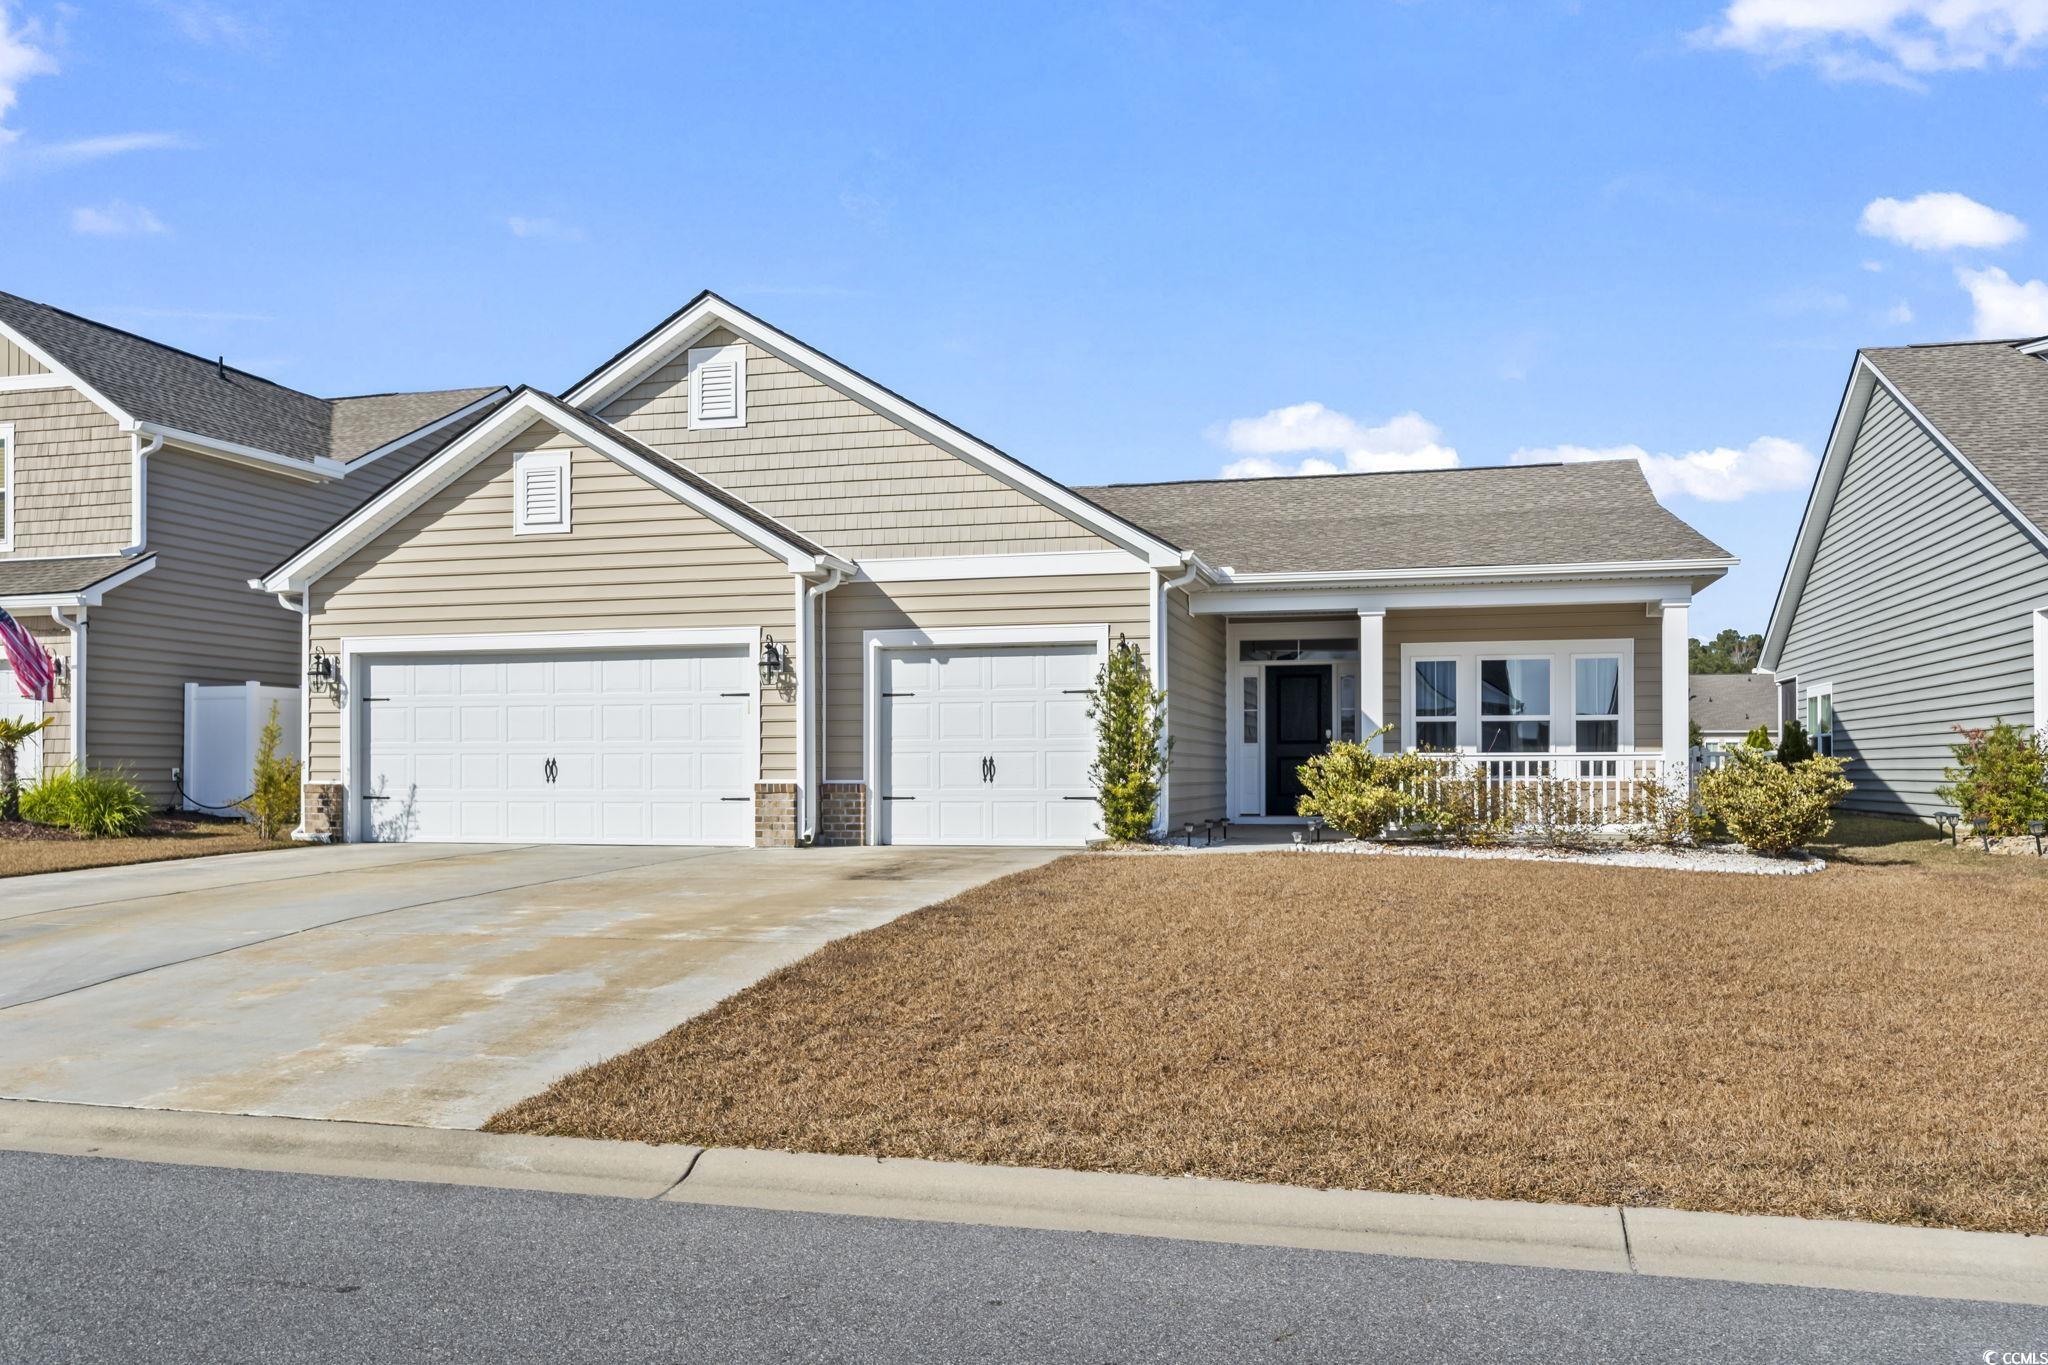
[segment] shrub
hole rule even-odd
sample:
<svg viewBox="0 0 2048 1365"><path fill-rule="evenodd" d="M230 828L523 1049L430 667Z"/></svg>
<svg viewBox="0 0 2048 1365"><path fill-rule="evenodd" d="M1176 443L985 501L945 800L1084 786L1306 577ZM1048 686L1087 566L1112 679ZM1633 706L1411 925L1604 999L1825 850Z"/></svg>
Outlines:
<svg viewBox="0 0 2048 1365"><path fill-rule="evenodd" d="M1356 838L1376 838L1391 824L1419 815L1428 805L1425 795L1441 770L1440 762L1418 753L1375 753L1369 748L1370 739L1389 732L1387 726L1363 743L1343 741L1312 757L1297 770L1305 794L1297 803L1297 814L1321 818L1330 827Z"/></svg>
<svg viewBox="0 0 2048 1365"><path fill-rule="evenodd" d="M1814 758L1814 751L1804 726L1796 720L1787 720L1784 726L1782 736L1776 751L1776 762L1788 769Z"/></svg>
<svg viewBox="0 0 2048 1365"><path fill-rule="evenodd" d="M1624 837L1633 845L1665 847L1695 844L1708 833L1711 823L1689 791L1654 778L1639 778L1628 783L1623 800Z"/></svg>
<svg viewBox="0 0 2048 1365"><path fill-rule="evenodd" d="M1731 835L1752 851L1775 857L1826 835L1832 828L1831 808L1851 790L1841 760L1817 757L1789 767L1752 748L1733 749L1724 765L1703 775L1698 782L1704 813L1723 824Z"/></svg>
<svg viewBox="0 0 2048 1365"><path fill-rule="evenodd" d="M268 840L279 840L299 823L301 796L301 762L296 758L280 758L276 752L282 736L278 705L274 702L260 736L252 778L252 795L237 804L237 808L250 815L260 838Z"/></svg>
<svg viewBox="0 0 2048 1365"><path fill-rule="evenodd" d="M1165 692L1153 688L1140 651L1121 636L1100 669L1089 695L1088 715L1096 724L1097 752L1089 773L1101 806L1105 835L1118 841L1141 841L1151 835L1157 816L1160 787L1168 765L1168 747L1163 742Z"/></svg>
<svg viewBox="0 0 2048 1365"><path fill-rule="evenodd" d="M1992 834L2006 836L2025 834L2028 820L2048 819L2048 747L2039 735L2001 720L1988 729L1955 727L1959 739L1950 747L1956 763L1944 769L1945 784L1936 792L1968 819L1985 819Z"/></svg>
<svg viewBox="0 0 2048 1365"><path fill-rule="evenodd" d="M22 816L31 822L65 828L89 838L130 837L146 832L152 823L152 811L145 793L124 773L99 770L84 771L74 767L53 774L21 793Z"/></svg>
<svg viewBox="0 0 2048 1365"><path fill-rule="evenodd" d="M1772 748L1768 727L1760 724L1747 733L1743 741L1743 746L1763 750L1768 750Z"/></svg>
<svg viewBox="0 0 2048 1365"><path fill-rule="evenodd" d="M1541 778L1517 783L1513 795L1512 823L1516 833L1537 845L1558 848L1585 848L1595 843L1598 826L1585 784L1566 778Z"/></svg>
<svg viewBox="0 0 2048 1365"><path fill-rule="evenodd" d="M1498 789L1489 785L1481 776L1445 773L1432 784L1430 801L1416 812L1417 820L1428 825L1437 837L1451 844L1482 846L1498 843L1510 833L1512 826L1511 802L1504 801Z"/></svg>

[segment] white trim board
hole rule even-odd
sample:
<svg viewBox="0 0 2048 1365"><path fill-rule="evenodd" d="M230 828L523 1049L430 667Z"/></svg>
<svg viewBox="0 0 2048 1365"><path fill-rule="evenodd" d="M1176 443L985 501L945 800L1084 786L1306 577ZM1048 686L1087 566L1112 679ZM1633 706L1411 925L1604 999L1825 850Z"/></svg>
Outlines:
<svg viewBox="0 0 2048 1365"><path fill-rule="evenodd" d="M1098 666L1109 657L1111 629L1107 622L1097 624L872 630L862 632L862 777L869 805L863 842L872 845L880 843L880 692L882 677L879 655L884 651L954 646L966 648L1013 645L1023 647L1039 645L1094 644Z"/></svg>
<svg viewBox="0 0 2048 1365"><path fill-rule="evenodd" d="M13 546L16 501L14 484L17 451L15 447L15 424L10 422L0 423L0 495L4 495L4 517L0 517L0 550L11 550Z"/></svg>
<svg viewBox="0 0 2048 1365"><path fill-rule="evenodd" d="M1758 671L1777 672L1797 605L1813 566L1826 526L1876 389L1881 386L1907 415L2022 532L2048 553L2048 533L2017 508L1897 387L1868 357L1859 353L1844 391L1774 604L1758 663Z"/></svg>
<svg viewBox="0 0 2048 1365"><path fill-rule="evenodd" d="M1215 588L1191 595L1191 614L1249 616L1427 609L1561 605L1656 604L1668 601L1690 602L1691 584L1676 580L1645 579L1625 582L1458 584L1401 588L1279 591L1267 589Z"/></svg>
<svg viewBox="0 0 2048 1365"><path fill-rule="evenodd" d="M750 650L750 665L758 662L763 627L725 627L668 629L525 632L394 636L347 636L340 639L337 675L344 690L338 712L337 782L343 790L341 842L360 842L362 833L358 798L353 780L360 735L356 712L361 690L359 673L365 661L376 658L445 655L525 653L589 653L626 650L658 651L697 648L742 647ZM751 787L761 781L763 708L758 685L749 689L753 742Z"/></svg>
<svg viewBox="0 0 2048 1365"><path fill-rule="evenodd" d="M252 586L272 592L301 590L304 582L343 560L537 422L543 422L634 473L784 563L791 572L810 575L831 567L854 568L850 563L815 554L787 540L770 524L751 520L726 503L655 467L634 451L604 433L587 414L564 406L534 390L522 390L496 413L416 467Z"/></svg>
<svg viewBox="0 0 2048 1365"><path fill-rule="evenodd" d="M976 468L1144 558L1151 567L1181 567L1187 558L1178 548L1096 506L1069 489L707 290L567 393L567 403L599 414L638 380L672 359L705 333L721 326L823 383L842 392Z"/></svg>
<svg viewBox="0 0 2048 1365"><path fill-rule="evenodd" d="M49 607L87 607L101 605L106 594L153 570L157 564L157 555L151 554L139 558L128 565L85 587L76 591L32 593L0 597L0 606L10 611L39 609ZM11 562L30 562L23 559Z"/></svg>
<svg viewBox="0 0 2048 1365"><path fill-rule="evenodd" d="M137 428L137 419L115 404L58 361L34 341L9 324L0 321L0 334L29 355L46 369L52 377L60 378L65 386L73 388L116 420L124 431L131 431Z"/></svg>
<svg viewBox="0 0 2048 1365"><path fill-rule="evenodd" d="M856 580L878 583L1071 576L1152 572L1141 558L1121 550L950 556L921 556L858 560Z"/></svg>

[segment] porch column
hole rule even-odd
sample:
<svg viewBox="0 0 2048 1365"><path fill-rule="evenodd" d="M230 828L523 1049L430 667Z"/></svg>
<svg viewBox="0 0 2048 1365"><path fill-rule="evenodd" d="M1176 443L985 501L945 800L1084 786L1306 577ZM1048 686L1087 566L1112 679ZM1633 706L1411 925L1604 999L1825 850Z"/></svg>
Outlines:
<svg viewBox="0 0 2048 1365"><path fill-rule="evenodd" d="M1664 600L1661 609L1661 666L1660 670L1662 749L1667 772L1683 774L1689 770L1689 600Z"/></svg>
<svg viewBox="0 0 2048 1365"><path fill-rule="evenodd" d="M1358 702L1360 737L1371 735L1385 724L1384 610L1359 609L1359 644L1360 662ZM1384 736L1375 736L1370 743L1371 751L1382 752L1386 748Z"/></svg>

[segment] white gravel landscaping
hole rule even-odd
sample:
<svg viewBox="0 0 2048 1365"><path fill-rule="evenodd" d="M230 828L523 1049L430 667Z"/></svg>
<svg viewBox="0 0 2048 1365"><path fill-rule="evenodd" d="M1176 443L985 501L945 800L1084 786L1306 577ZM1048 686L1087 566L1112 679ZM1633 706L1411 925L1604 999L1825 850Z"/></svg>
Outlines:
<svg viewBox="0 0 2048 1365"><path fill-rule="evenodd" d="M1217 843L1192 847L1176 844L1101 849L1105 855L1187 855L1271 852L1468 859L1500 859L1547 862L1565 862L1616 867L1779 876L1807 874L1824 870L1827 862L1809 854L1795 854L1780 858L1764 857L1729 844L1692 848L1626 847L1573 850L1520 846L1464 847L1357 840L1326 836L1323 841L1299 844L1271 842Z"/></svg>

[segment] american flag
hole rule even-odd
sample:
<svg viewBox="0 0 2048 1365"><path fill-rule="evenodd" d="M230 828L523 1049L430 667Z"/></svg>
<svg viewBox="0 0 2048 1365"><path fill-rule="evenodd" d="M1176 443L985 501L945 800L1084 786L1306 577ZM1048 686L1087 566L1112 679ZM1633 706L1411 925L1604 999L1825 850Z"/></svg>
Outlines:
<svg viewBox="0 0 2048 1365"><path fill-rule="evenodd" d="M48 702L54 700L55 661L46 649L4 609L0 609L0 641L22 697Z"/></svg>

